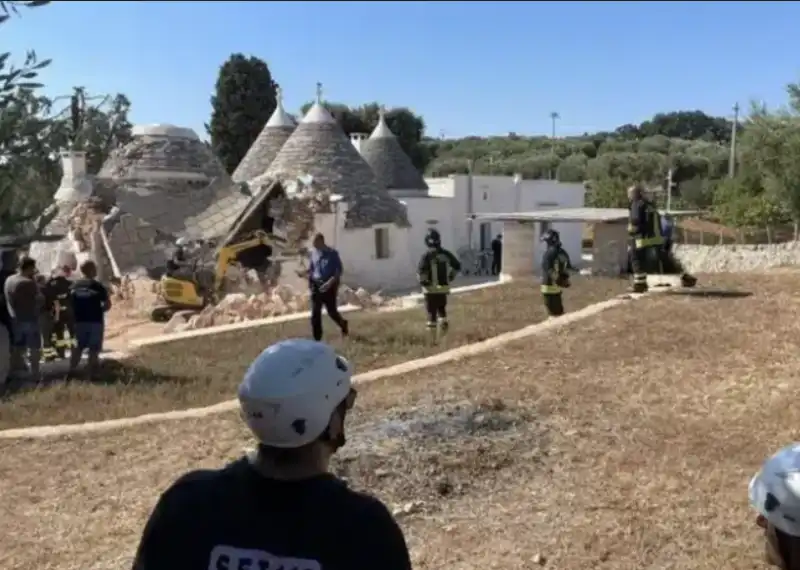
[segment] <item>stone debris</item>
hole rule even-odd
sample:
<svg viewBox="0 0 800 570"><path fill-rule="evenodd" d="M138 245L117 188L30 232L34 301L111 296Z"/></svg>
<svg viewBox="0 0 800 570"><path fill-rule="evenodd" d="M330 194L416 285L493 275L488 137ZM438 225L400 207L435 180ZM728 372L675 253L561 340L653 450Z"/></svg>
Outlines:
<svg viewBox="0 0 800 570"><path fill-rule="evenodd" d="M237 292L227 294L217 305L208 307L199 313L184 311L175 314L165 327L164 333L180 332L291 314L310 310L310 299L307 291L301 291L285 285L277 285L264 292L253 294ZM367 309L372 309L390 306L396 301L377 294L371 294L362 288L355 290L345 286L341 286L338 295L340 305L352 304Z"/></svg>
<svg viewBox="0 0 800 570"><path fill-rule="evenodd" d="M145 275L125 275L118 284L111 284L112 312L123 315L128 318L138 318L149 317L150 312L159 302L160 295L159 291L160 287L158 281L149 278Z"/></svg>
<svg viewBox="0 0 800 570"><path fill-rule="evenodd" d="M229 281L229 289L238 289L229 293L216 305L207 307L199 313L192 311L178 311L164 327L164 333L179 332L291 314L310 310L309 292L285 285L262 285L258 279L248 272L240 274L237 281ZM147 318L153 308L162 304L159 282L144 275L127 275L119 282L111 286L113 316L134 319ZM343 285L339 291L339 305L355 305L366 309L393 308L400 300L369 292L362 288L354 289Z"/></svg>

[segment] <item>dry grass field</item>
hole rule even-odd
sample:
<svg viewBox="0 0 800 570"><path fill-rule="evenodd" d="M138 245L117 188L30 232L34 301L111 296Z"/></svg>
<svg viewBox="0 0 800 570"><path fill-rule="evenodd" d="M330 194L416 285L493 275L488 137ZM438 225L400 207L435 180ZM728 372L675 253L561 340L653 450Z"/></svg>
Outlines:
<svg viewBox="0 0 800 570"><path fill-rule="evenodd" d="M631 570L645 568L732 570L761 568L761 536L747 507L746 484L766 455L797 437L800 409L795 405L800 367L797 357L800 328L800 274L778 274L770 276L716 277L713 284L754 292L752 297L734 298L664 295L624 305L550 333L520 341L496 351L427 370L363 385L349 427L349 443L335 465L355 487L370 490L398 509L417 569L535 568ZM147 425L100 434L49 439L0 441L0 567L9 570L116 570L128 567L141 528L160 491L185 469L218 466L239 456L251 443L235 412L198 419Z"/></svg>
<svg viewBox="0 0 800 570"><path fill-rule="evenodd" d="M8 393L0 401L0 429L34 425L49 425L116 418L209 405L232 398L244 371L254 357L270 344L280 339L309 336L310 328L306 318L298 321L145 347L139 350L136 357L119 364L107 363L101 383L90 383L76 380L66 384L59 382L33 389ZM353 313L347 316L351 323L351 337L343 342L336 326L326 316L324 322L327 339L339 348L354 364L358 372L373 370L489 338L546 319L538 283L517 282L453 296L449 306L451 330L436 343L424 326L426 318L422 308L383 313L369 312ZM625 291L627 283L622 279L576 278L573 286L565 295L566 310L574 310L612 297Z"/></svg>

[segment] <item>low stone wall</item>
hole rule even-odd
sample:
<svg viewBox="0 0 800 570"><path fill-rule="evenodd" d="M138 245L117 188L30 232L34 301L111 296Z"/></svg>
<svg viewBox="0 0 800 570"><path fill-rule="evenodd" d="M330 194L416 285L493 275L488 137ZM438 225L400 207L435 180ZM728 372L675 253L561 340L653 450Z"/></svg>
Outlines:
<svg viewBox="0 0 800 570"><path fill-rule="evenodd" d="M759 271L780 266L800 265L800 242L789 242L780 244L762 245L718 245L714 246L694 245L678 245L675 249L675 254L689 272L696 273L743 272Z"/></svg>

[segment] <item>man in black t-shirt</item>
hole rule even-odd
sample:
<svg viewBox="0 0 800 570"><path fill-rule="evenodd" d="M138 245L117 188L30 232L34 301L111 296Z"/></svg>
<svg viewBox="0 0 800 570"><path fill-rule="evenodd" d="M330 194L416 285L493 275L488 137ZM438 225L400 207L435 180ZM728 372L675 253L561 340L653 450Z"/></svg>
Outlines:
<svg viewBox="0 0 800 570"><path fill-rule="evenodd" d="M345 442L344 420L355 399L349 364L327 344L305 339L291 339L274 344L261 353L249 367L239 388L239 399L243 418L259 442L257 451L218 470L197 470L180 477L161 496L146 525L134 560L133 570L257 569L334 570L410 570L411 566L403 534L386 507L375 497L349 489L345 483L328 472L329 459Z"/></svg>
<svg viewBox="0 0 800 570"><path fill-rule="evenodd" d="M89 259L80 265L81 278L73 283L70 292L70 303L74 320L75 342L76 346L70 352L70 374L75 374L84 350L88 350L88 358L87 369L90 377L95 377L99 361L99 355L103 348L104 326L104 315L112 307L107 289L100 282L96 280L97 270L96 264Z"/></svg>

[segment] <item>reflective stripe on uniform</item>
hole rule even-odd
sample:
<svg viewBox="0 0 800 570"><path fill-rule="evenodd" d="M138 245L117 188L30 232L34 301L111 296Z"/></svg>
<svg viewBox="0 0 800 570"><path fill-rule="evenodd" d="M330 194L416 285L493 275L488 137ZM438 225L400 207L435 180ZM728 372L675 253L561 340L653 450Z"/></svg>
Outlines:
<svg viewBox="0 0 800 570"><path fill-rule="evenodd" d="M546 295L561 294L561 288L556 285L546 285L542 284L541 287L541 292Z"/></svg>
<svg viewBox="0 0 800 570"><path fill-rule="evenodd" d="M641 238L635 238L635 248L639 249L647 247L659 246L663 245L664 241L660 235L655 237Z"/></svg>
<svg viewBox="0 0 800 570"><path fill-rule="evenodd" d="M640 274L635 274L633 275L633 279L634 283L647 283L647 274L646 274L638 273Z"/></svg>

